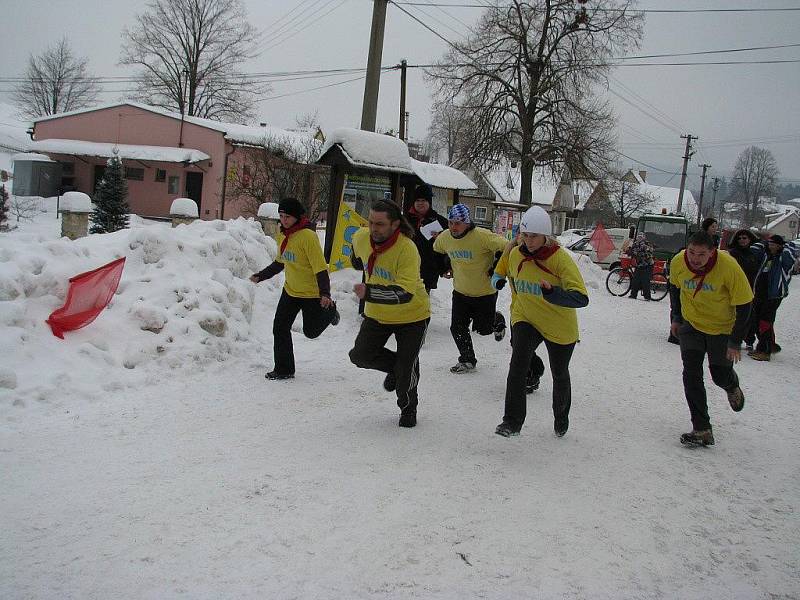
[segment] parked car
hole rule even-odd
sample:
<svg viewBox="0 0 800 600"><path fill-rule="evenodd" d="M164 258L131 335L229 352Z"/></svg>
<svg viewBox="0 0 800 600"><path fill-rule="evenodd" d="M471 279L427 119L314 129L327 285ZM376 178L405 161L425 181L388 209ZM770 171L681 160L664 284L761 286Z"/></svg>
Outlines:
<svg viewBox="0 0 800 600"><path fill-rule="evenodd" d="M585 255L597 264L605 268L613 268L620 265L620 256L625 240L630 239L630 228L608 228L606 231L614 244L614 250L607 256L599 260L596 252L590 242L590 235L586 235L577 241L567 246L569 250L576 253Z"/></svg>

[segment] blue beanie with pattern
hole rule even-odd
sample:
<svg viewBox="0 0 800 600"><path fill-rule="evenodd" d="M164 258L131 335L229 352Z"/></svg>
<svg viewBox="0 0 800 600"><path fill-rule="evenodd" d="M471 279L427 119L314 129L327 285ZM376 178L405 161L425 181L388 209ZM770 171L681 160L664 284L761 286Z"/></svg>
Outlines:
<svg viewBox="0 0 800 600"><path fill-rule="evenodd" d="M456 204L451 207L448 212L448 220L451 221L458 222L471 223L470 214L469 208L463 204Z"/></svg>

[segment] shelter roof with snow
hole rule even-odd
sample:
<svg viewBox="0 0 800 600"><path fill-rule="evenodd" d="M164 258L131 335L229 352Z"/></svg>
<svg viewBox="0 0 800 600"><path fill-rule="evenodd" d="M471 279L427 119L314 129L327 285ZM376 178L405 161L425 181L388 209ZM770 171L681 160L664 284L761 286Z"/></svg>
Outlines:
<svg viewBox="0 0 800 600"><path fill-rule="evenodd" d="M89 142L80 140L62 139L55 138L31 142L31 149L36 151L77 156L86 156L108 158L117 155L122 159L159 161L191 164L210 159L209 155L199 150L184 148L157 146L117 144L102 142Z"/></svg>

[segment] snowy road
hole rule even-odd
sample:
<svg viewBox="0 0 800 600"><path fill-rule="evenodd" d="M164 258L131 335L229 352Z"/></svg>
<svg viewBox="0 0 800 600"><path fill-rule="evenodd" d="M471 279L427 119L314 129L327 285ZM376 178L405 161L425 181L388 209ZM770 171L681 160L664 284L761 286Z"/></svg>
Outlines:
<svg viewBox="0 0 800 600"><path fill-rule="evenodd" d="M796 281L775 325L783 350L772 363L757 363L745 357L738 370L748 400L743 413L732 413L721 389L708 388L717 446L694 450L679 446L678 435L691 427L682 393L678 348L666 343L667 304L613 298L595 282L589 307L579 312L582 338L572 361L573 401L570 431L563 440L553 437L549 372L528 403L528 421L519 438L505 439L492 433L501 416L509 344L482 337L475 342L479 362L476 374L449 374L457 355L448 331L449 282L434 292L433 317L423 354L419 426L410 430L398 428L394 399L380 388L380 375L352 367L346 357L357 330L356 306L348 290L351 273L333 275L334 292L343 322L313 342L294 335L299 376L292 382L267 382L262 375L271 365L271 317L277 290L262 285L257 292L249 354L222 362L174 367L152 363L133 370L109 367L106 377L67 386L64 395L35 394L32 386L0 391L0 532L0 599L213 598L404 598L771 599L800 597L800 501L798 377L800 290Z"/></svg>

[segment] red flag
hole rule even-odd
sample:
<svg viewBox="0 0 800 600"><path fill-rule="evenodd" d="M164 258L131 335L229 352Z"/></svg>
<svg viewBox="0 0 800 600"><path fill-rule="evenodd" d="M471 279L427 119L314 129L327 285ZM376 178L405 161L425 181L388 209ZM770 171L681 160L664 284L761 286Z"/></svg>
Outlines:
<svg viewBox="0 0 800 600"><path fill-rule="evenodd" d="M598 223L590 238L590 243L596 252L598 261L602 261L614 251L615 245L603 226L602 223Z"/></svg>
<svg viewBox="0 0 800 600"><path fill-rule="evenodd" d="M66 301L62 307L54 311L46 321L50 326L54 336L64 339L63 332L76 330L85 326L92 322L108 304L116 291L124 268L125 256L94 270L80 274L70 278Z"/></svg>

